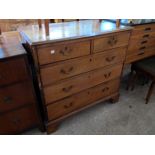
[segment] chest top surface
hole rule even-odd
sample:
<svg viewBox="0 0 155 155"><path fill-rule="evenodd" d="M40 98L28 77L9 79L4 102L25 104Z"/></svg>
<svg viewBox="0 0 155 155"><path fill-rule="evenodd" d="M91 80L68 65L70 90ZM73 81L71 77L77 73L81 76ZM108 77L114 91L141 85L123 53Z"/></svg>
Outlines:
<svg viewBox="0 0 155 155"><path fill-rule="evenodd" d="M19 32L13 31L15 32L8 32L2 33L2 35L0 37L0 60L7 58L9 58L21 55L26 54L26 52L21 43L21 38Z"/></svg>
<svg viewBox="0 0 155 155"><path fill-rule="evenodd" d="M25 39L26 40L27 40L29 44L34 45L45 43L47 43L61 41L76 39L84 38L87 37L91 37L100 35L105 34L122 31L133 29L131 27L122 25L118 28L117 28L115 23L104 20L103 21L95 20L80 20L82 21L78 21L59 23L53 23L49 24L49 36L46 36L45 27L43 24L41 29L40 27L40 30L38 25L31 25L23 27L20 27L19 31Z"/></svg>

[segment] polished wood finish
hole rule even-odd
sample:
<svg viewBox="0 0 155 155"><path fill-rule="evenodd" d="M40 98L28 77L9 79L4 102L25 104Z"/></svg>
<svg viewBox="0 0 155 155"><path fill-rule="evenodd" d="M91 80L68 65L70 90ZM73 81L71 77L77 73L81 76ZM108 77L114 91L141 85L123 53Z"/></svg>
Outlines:
<svg viewBox="0 0 155 155"><path fill-rule="evenodd" d="M38 121L37 114L35 109L36 108L31 105L26 107L25 107L18 110L3 114L4 115L0 115L0 125L1 123L0 130L0 134L17 134L21 133L27 129L35 126L36 122Z"/></svg>
<svg viewBox="0 0 155 155"><path fill-rule="evenodd" d="M30 128L38 126L41 126L41 120L39 116L39 112L37 109L36 100L36 96L34 91L30 69L28 65L28 60L25 49L23 47L20 42L19 35L17 32L10 32L6 33L3 33L0 40L1 40L0 44L1 48L0 59L0 125L0 134L18 134Z"/></svg>
<svg viewBox="0 0 155 155"><path fill-rule="evenodd" d="M58 118L71 112L82 107L83 107L104 97L104 96L108 96L110 94L117 92L119 88L119 78L114 80L113 80L109 82L101 84L81 92L77 94L73 95L72 96L59 101L54 103L47 106L47 111L49 120L53 120ZM59 112L58 110L59 108Z"/></svg>
<svg viewBox="0 0 155 155"><path fill-rule="evenodd" d="M66 60L72 58L78 57L91 54L90 53L90 41L87 41L83 42L78 42L74 43L66 44L59 43L52 46L39 46L37 49L39 64L42 65L51 63L63 60Z"/></svg>
<svg viewBox="0 0 155 155"><path fill-rule="evenodd" d="M133 28L131 35L127 52L126 60L125 63L130 63L149 57L155 55L155 23L151 23L153 24L147 24L134 26L134 30Z"/></svg>
<svg viewBox="0 0 155 155"><path fill-rule="evenodd" d="M131 28L122 26L118 27L114 24L105 21L93 20L85 20L81 21L78 21L54 24L50 24L50 34L48 38L42 38L45 34L37 30L35 34L41 37L37 38L33 35L33 30L30 28L23 30L21 33L26 46L31 50L27 51L32 55L34 62L34 68L37 74L36 80L38 83L43 103L46 126L47 133L54 132L58 127L60 122L73 114L85 109L102 101L109 100L116 102L119 97L119 88L121 75L127 47L130 35Z"/></svg>
<svg viewBox="0 0 155 155"><path fill-rule="evenodd" d="M122 68L122 65L117 65L114 67L110 67L97 70L74 77L70 79L65 80L56 84L46 87L42 90L44 90L45 100L47 104L60 99L71 95L79 92L85 89L89 88L107 81L111 80L120 76Z"/></svg>
<svg viewBox="0 0 155 155"><path fill-rule="evenodd" d="M33 92L32 83L26 81L26 82L19 83L9 86L5 87L2 89L0 89L0 114L4 112L5 112L16 109L17 108L21 106L22 106L30 104L35 103Z"/></svg>
<svg viewBox="0 0 155 155"><path fill-rule="evenodd" d="M94 41L94 45L93 52L99 52L110 49L114 48L128 45L129 38L130 34L129 32L120 32L122 33L117 33L110 35L109 35L102 37L98 38Z"/></svg>
<svg viewBox="0 0 155 155"><path fill-rule="evenodd" d="M29 78L27 69L25 63L25 58L23 57L24 58L16 59L12 59L8 61L4 61L0 62L0 86L7 85L13 83L15 83L21 81L27 80Z"/></svg>
<svg viewBox="0 0 155 155"><path fill-rule="evenodd" d="M115 49L92 55L87 56L80 58L72 59L64 62L53 64L55 65L49 65L41 68L40 72L43 86L50 84L69 77L93 70L94 69L96 69L107 66L124 61L125 57L126 48L123 47Z"/></svg>

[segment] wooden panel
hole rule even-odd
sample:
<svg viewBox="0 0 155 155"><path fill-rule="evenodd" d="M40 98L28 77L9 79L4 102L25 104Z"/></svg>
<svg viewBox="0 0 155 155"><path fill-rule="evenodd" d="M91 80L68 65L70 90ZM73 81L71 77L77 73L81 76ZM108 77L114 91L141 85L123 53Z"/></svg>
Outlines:
<svg viewBox="0 0 155 155"><path fill-rule="evenodd" d="M86 91L81 92L70 97L66 98L65 99L49 105L47 107L47 111L49 120L53 120L65 115L73 111L83 107L105 97L109 95L118 91L119 85L119 79L117 79L112 81L111 81L86 90Z"/></svg>
<svg viewBox="0 0 155 155"><path fill-rule="evenodd" d="M90 54L90 42L88 41L84 41L86 42L77 42L73 44L74 43L67 43L67 42L63 44L58 44L51 46L47 47L43 47L39 46L38 49L38 57L40 65L51 63L62 60L64 60L77 57L86 55Z"/></svg>
<svg viewBox="0 0 155 155"><path fill-rule="evenodd" d="M28 79L28 75L25 63L25 59L23 58L19 58L17 59L13 59L8 61L4 61L0 62L0 86L13 83L15 82L19 82L23 80Z"/></svg>
<svg viewBox="0 0 155 155"><path fill-rule="evenodd" d="M98 53L93 55L80 58L78 58L55 64L56 65L50 65L47 67L43 67L41 70L41 76L42 82L44 86L50 84L59 80L63 79L86 72L99 68L114 64L119 62L123 62L123 61L125 58L125 54L126 48L122 47L124 48L119 48L107 51L102 53Z"/></svg>
<svg viewBox="0 0 155 155"><path fill-rule="evenodd" d="M108 36L99 38L94 40L94 52L100 52L105 50L114 48L128 45L129 38L130 34L129 32L119 32L121 33L116 33L109 35Z"/></svg>
<svg viewBox="0 0 155 155"><path fill-rule="evenodd" d="M127 56L126 59L125 63L130 63L143 59L148 57L151 56L155 55L155 47L151 48L148 48L141 51L135 51L134 54L130 55Z"/></svg>
<svg viewBox="0 0 155 155"><path fill-rule="evenodd" d="M0 134L15 134L23 131L24 130L28 129L28 128L32 127L37 124L37 121L36 112L33 106L29 106L24 108L23 108L19 110L4 114L5 115L0 115Z"/></svg>
<svg viewBox="0 0 155 155"><path fill-rule="evenodd" d="M94 86L100 84L100 83L108 81L120 76L122 68L122 64L118 64L120 65L116 65L113 67L109 67L100 69L90 72L68 79L65 80L56 84L49 86L44 88L44 92L46 104L50 103L57 100L71 95Z"/></svg>
<svg viewBox="0 0 155 155"><path fill-rule="evenodd" d="M24 83L19 83L15 85L8 86L0 89L0 113L3 112L10 110L12 110L16 108L24 105L29 104L35 103L34 96L33 96L34 94L31 82L22 82Z"/></svg>

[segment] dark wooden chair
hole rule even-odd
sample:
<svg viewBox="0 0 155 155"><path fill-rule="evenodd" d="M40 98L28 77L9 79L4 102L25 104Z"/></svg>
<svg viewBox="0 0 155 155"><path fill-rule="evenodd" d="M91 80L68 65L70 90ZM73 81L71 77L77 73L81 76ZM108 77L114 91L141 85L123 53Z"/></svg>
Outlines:
<svg viewBox="0 0 155 155"><path fill-rule="evenodd" d="M136 80L140 77L143 77L144 80L143 83L144 84L148 82L148 79L152 81L150 86L146 97L146 103L145 101L146 105L149 101L155 84L155 57L150 57L152 58L149 58L133 63L131 67L131 71L130 76L127 87L127 91L131 86L131 90L133 90L134 89Z"/></svg>

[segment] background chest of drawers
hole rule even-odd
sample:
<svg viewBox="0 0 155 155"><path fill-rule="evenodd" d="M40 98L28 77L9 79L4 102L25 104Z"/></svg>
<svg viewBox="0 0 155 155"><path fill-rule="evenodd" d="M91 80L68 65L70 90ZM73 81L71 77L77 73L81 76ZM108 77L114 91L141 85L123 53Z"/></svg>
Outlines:
<svg viewBox="0 0 155 155"><path fill-rule="evenodd" d="M142 25L134 26L134 30L133 28L131 35L127 52L126 61L126 63L131 63L138 60L149 57L150 56L155 55L155 24L153 23L149 24L146 24Z"/></svg>
<svg viewBox="0 0 155 155"><path fill-rule="evenodd" d="M40 120L37 109L36 104L36 99L32 83L32 79L30 73L30 69L28 66L28 62L26 53L24 49L20 43L19 42L17 33L11 32L13 33L7 33L3 35L0 39L1 40L0 49L0 134L18 134L30 128L41 125L40 124Z"/></svg>

